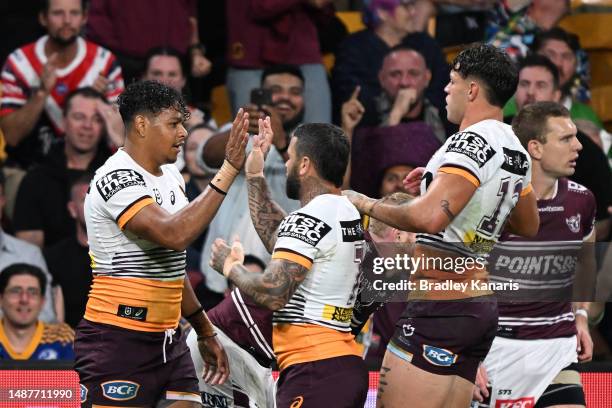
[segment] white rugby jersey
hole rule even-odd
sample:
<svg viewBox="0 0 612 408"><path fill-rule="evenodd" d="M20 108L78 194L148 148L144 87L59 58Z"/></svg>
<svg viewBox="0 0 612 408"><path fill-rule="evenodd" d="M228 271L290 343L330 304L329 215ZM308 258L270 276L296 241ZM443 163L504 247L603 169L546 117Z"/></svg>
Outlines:
<svg viewBox="0 0 612 408"><path fill-rule="evenodd" d="M158 177L151 174L139 165L121 148L97 171L85 200L84 208L94 280L89 296L85 317L89 320L145 331L160 331L177 326L180 315L180 306L185 268L186 251L180 252L157 245L124 230L126 223L145 206L155 203L170 213L174 213L186 206L188 201L184 191L184 180L174 164L161 166L163 175Z"/></svg>
<svg viewBox="0 0 612 408"><path fill-rule="evenodd" d="M444 230L436 234L417 234L417 243L454 251L469 256L476 254L489 252L498 239L510 212L516 204L520 196L528 194L531 190L531 162L529 156L514 133L510 125L494 120L483 120L451 136L429 161L421 183L421 193L423 195L438 172L461 175L477 187L476 191L465 207Z"/></svg>

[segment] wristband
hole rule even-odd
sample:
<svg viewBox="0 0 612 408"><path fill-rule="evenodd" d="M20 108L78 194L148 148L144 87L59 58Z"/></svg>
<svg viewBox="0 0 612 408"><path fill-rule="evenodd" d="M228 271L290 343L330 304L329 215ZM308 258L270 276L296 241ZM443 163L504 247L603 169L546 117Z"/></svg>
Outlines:
<svg viewBox="0 0 612 408"><path fill-rule="evenodd" d="M199 313L201 313L204 309L203 305L202 307L201 305L199 308L192 313L185 317L186 320L189 320L194 317Z"/></svg>
<svg viewBox="0 0 612 408"><path fill-rule="evenodd" d="M209 339L217 336L217 332L213 332L213 334L209 335L198 335L197 338L198 341L203 340Z"/></svg>
<svg viewBox="0 0 612 408"><path fill-rule="evenodd" d="M574 313L575 316L580 316L578 315L585 317L588 321L588 313L586 309L582 308L575 310Z"/></svg>
<svg viewBox="0 0 612 408"><path fill-rule="evenodd" d="M226 159L224 161L220 169L210 182L209 184L213 189L221 194L226 195L234 179L238 175L239 171L232 166Z"/></svg>

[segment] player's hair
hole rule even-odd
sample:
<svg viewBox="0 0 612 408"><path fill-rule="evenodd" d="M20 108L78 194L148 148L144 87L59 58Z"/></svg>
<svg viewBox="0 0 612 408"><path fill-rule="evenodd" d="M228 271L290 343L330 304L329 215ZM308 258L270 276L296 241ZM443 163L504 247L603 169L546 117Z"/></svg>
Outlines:
<svg viewBox="0 0 612 408"><path fill-rule="evenodd" d="M40 7L39 12L45 14L49 11L51 0L42 0ZM89 6L89 0L81 0L81 7L84 14L87 10Z"/></svg>
<svg viewBox="0 0 612 408"><path fill-rule="evenodd" d="M185 121L189 118L189 113L182 95L176 90L159 82L146 80L135 82L127 86L124 92L118 98L119 111L126 128L130 126L133 119L137 114L147 114L156 116L162 111L166 109L174 109L182 114Z"/></svg>
<svg viewBox="0 0 612 408"><path fill-rule="evenodd" d="M526 150L530 140L537 140L542 143L546 143L547 122L548 118L555 117L564 117L569 118L571 113L562 105L555 102L546 101L542 102L537 102L529 104L521 109L515 117L512 123L512 129Z"/></svg>
<svg viewBox="0 0 612 408"><path fill-rule="evenodd" d="M297 158L309 157L313 164L319 176L323 179L332 183L337 187L341 186L343 182L343 178L347 167L350 151L349 141L347 137L342 129L334 125L326 123L309 123L298 126L292 135L297 138L296 149Z"/></svg>
<svg viewBox="0 0 612 408"><path fill-rule="evenodd" d="M492 105L502 108L515 92L518 84L518 69L505 52L491 45L483 44L476 44L462 51L454 60L452 64L452 69L465 79L470 77L478 81L481 86L485 91L485 96L488 102Z"/></svg>
<svg viewBox="0 0 612 408"><path fill-rule="evenodd" d="M296 77L300 79L303 85L305 83L305 79L300 67L295 65L285 64L278 64L267 67L263 70L260 81L262 85L267 77L271 75L284 74L288 74Z"/></svg>
<svg viewBox="0 0 612 408"><path fill-rule="evenodd" d="M145 62L143 74L148 70L152 58L156 56L167 56L174 57L178 60L181 70L181 75L185 76L186 68L186 64L184 56L177 50L175 48L167 46L159 46L151 48L147 52L145 58Z"/></svg>
<svg viewBox="0 0 612 408"><path fill-rule="evenodd" d="M84 87L73 90L69 93L66 98L64 112L65 116L71 110L72 106L72 101L75 97L80 96L84 98L97 99L102 101L108 105L108 101L105 96L105 95L91 87Z"/></svg>
<svg viewBox="0 0 612 408"><path fill-rule="evenodd" d="M544 56L536 54L530 54L524 58L519 61L519 76L521 71L526 68L533 67L539 67L543 68L548 71L551 75L553 79L553 85L554 89L559 89L560 84L559 81L559 72L557 68L550 60L550 59Z"/></svg>
<svg viewBox="0 0 612 408"><path fill-rule="evenodd" d="M414 199L414 196L404 192L395 192L384 197L379 201L382 203L394 205L401 205L406 203ZM368 231L379 236L382 236L387 228L391 228L390 226L375 218L370 218L368 227Z"/></svg>
<svg viewBox="0 0 612 408"><path fill-rule="evenodd" d="M244 258L243 265L248 265L253 264L258 266L263 270L267 269L266 268L266 264L258 257L254 255L248 254L246 254Z"/></svg>
<svg viewBox="0 0 612 408"><path fill-rule="evenodd" d="M15 263L4 268L0 273L0 293L3 295L10 280L13 276L20 275L29 275L34 276L38 280L40 287L41 295L44 296L46 289L47 279L43 271L39 267L25 263Z"/></svg>
<svg viewBox="0 0 612 408"><path fill-rule="evenodd" d="M580 49L580 44L578 36L572 33L566 31L562 28L558 27L555 27L549 30L541 32L535 36L534 41L531 48L534 52L538 52L545 44L548 40L557 40L566 43L569 48L575 53Z"/></svg>

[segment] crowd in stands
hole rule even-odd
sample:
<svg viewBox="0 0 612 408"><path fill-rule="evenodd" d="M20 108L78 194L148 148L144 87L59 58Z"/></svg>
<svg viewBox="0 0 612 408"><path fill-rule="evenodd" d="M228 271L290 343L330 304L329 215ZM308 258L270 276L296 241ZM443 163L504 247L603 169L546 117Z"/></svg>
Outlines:
<svg viewBox="0 0 612 408"><path fill-rule="evenodd" d="M351 141L351 159L343 186L378 198L403 191L402 179L413 169L424 165L457 127L446 120L445 88L449 81L449 56L470 42L487 42L506 50L521 70L517 92L503 110L508 124L520 109L531 102L552 101L565 105L579 130L578 137L582 146L573 179L591 190L597 201L597 241L610 241L612 205L612 129L591 105L589 52L580 46L580 32L568 32L559 23L573 12L569 0L464 1L460 0L374 0L352 1L312 0L227 0L221 3L190 0L66 0L10 1L0 4L0 65L0 305L3 318L0 327L0 359L71 359L72 330L82 318L92 277L82 205L94 173L123 143L124 129L115 101L128 83L145 79L157 80L184 93L191 116L184 126L190 132L176 165L187 181L185 194L191 199L197 197L221 164L233 116L241 107L250 113L251 133L257 133L257 119L270 115L274 136L273 147L266 159L265 174L274 200L288 213L298 208L298 202L285 197L287 151L291 133L300 123L331 122L341 126ZM240 173L209 228L187 250L188 275L198 297L207 310L221 302L229 291L226 280L209 266L212 241L219 237L229 241L237 235L248 254L264 266L271 258L254 229L249 215L245 175ZM612 358L612 319L606 315L598 328L592 327L597 346L595 358ZM388 323L394 314L385 308L373 320ZM356 30L342 14L360 17ZM388 337L374 326L375 341ZM16 312L21 301L32 313ZM226 91L226 98L219 98L213 89Z"/></svg>

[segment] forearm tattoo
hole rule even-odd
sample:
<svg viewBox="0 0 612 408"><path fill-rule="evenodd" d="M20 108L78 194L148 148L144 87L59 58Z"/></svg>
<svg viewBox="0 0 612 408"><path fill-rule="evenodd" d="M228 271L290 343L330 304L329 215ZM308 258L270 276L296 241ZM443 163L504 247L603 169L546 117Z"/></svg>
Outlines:
<svg viewBox="0 0 612 408"><path fill-rule="evenodd" d="M282 208L272 200L266 181L263 177L254 177L247 180L249 207L250 214L254 227L269 253L272 253L277 237L276 232L281 222L286 215Z"/></svg>

